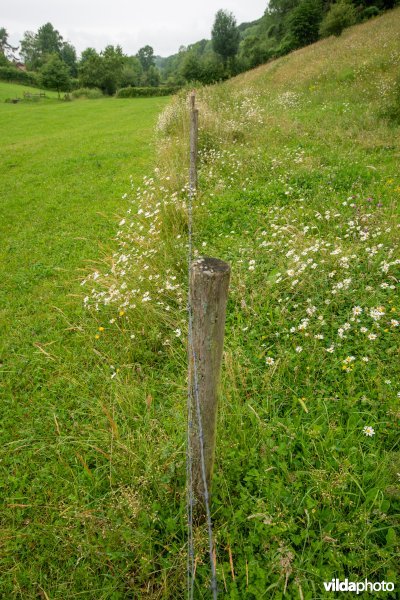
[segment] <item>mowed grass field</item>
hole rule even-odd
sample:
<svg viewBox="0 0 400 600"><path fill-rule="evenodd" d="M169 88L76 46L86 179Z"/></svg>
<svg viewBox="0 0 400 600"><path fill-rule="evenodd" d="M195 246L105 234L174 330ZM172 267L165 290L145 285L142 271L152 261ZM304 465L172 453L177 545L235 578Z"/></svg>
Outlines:
<svg viewBox="0 0 400 600"><path fill-rule="evenodd" d="M83 308L80 280L92 260L101 259L111 246L117 217L127 209L122 197L129 189L131 176L136 184L148 170L155 152L153 130L158 114L169 99L151 99L128 101L106 99L93 101L60 102L52 100L12 105L0 102L0 128L2 135L0 166L0 281L1 436L0 489L1 503L0 598L37 598L47 588L42 578L51 580L50 588L62 599L99 583L85 567L86 576L71 591L72 567L64 544L71 535L71 516L82 503L89 512L93 509L81 486L92 488L90 471L84 457L91 443L89 434L81 429L83 422L95 429L101 426L88 406L96 406L95 413L102 414L99 398L108 392L98 384L98 367L91 336L89 345L82 329ZM25 87L0 83L0 98L22 96ZM74 555L82 542L73 534ZM106 461L100 449L94 451L101 460ZM69 440L59 446L60 434ZM80 527L74 516L73 531ZM97 592L91 597L104 597Z"/></svg>

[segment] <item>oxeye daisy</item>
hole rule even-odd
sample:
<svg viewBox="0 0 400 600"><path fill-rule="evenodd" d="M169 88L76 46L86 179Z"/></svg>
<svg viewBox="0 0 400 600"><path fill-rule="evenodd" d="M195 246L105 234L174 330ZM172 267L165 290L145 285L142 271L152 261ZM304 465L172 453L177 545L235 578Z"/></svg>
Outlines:
<svg viewBox="0 0 400 600"><path fill-rule="evenodd" d="M372 426L364 426L363 429L363 433L368 437L372 437L374 434L375 436L375 431Z"/></svg>

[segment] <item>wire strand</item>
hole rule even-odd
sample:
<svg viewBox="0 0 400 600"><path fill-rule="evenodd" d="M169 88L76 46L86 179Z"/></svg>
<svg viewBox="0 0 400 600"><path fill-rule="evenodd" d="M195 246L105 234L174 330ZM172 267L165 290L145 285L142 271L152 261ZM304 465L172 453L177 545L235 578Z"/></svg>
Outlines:
<svg viewBox="0 0 400 600"><path fill-rule="evenodd" d="M213 555L213 536L209 492L207 484L204 451L204 438L200 405L197 366L197 359L193 343L193 315L191 299L191 269L193 257L193 201L196 191L192 179L189 186L188 205L188 301L187 305L188 315L188 401L187 412L188 416L187 431L187 483L188 489L187 500L188 522L188 599L193 600L194 584L194 552L193 529L193 505L194 501L193 488L193 455L192 450L193 418L192 401L194 396L199 439L201 470L204 493L204 501L206 513L211 571L211 589L213 596L213 600L217 600L217 587L216 568Z"/></svg>

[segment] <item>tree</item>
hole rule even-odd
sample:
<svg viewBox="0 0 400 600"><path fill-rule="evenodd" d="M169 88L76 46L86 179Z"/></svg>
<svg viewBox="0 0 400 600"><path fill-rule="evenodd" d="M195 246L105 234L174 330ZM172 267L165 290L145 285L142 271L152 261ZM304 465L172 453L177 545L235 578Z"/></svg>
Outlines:
<svg viewBox="0 0 400 600"><path fill-rule="evenodd" d="M9 66L10 66L10 63L4 53L0 51L0 67Z"/></svg>
<svg viewBox="0 0 400 600"><path fill-rule="evenodd" d="M46 63L50 55L56 54L68 65L71 75L76 77L77 69L75 48L68 42L64 42L62 36L49 22L39 28L37 33L30 31L25 32L24 36L20 43L20 53L27 67L32 70L36 70Z"/></svg>
<svg viewBox="0 0 400 600"><path fill-rule="evenodd" d="M146 45L138 51L137 55L136 55L142 65L143 71L147 72L151 66L154 66L155 62L154 52L152 46Z"/></svg>
<svg viewBox="0 0 400 600"><path fill-rule="evenodd" d="M354 5L347 0L340 0L331 6L328 12L322 21L319 32L322 37L326 37L332 35L339 36L345 28L353 25L356 21L356 11Z"/></svg>
<svg viewBox="0 0 400 600"><path fill-rule="evenodd" d="M228 60L236 55L239 47L240 35L236 25L236 21L232 13L224 10L219 10L216 14L214 24L212 30L212 43L214 51L221 56L225 65L227 64Z"/></svg>
<svg viewBox="0 0 400 600"><path fill-rule="evenodd" d="M134 86L139 86L141 82L143 71L140 61L137 57L131 56L126 59L124 65L122 69L119 83L121 87Z"/></svg>
<svg viewBox="0 0 400 600"><path fill-rule="evenodd" d="M58 97L60 97L60 91L68 91L70 87L70 78L68 66L65 64L57 54L51 54L46 63L40 68L40 80L43 87L56 90L58 93Z"/></svg>
<svg viewBox="0 0 400 600"><path fill-rule="evenodd" d="M34 70L38 67L39 63L39 52L36 45L36 36L34 32L30 31L26 31L23 38L20 42L20 54L24 61L24 62L28 69Z"/></svg>
<svg viewBox="0 0 400 600"><path fill-rule="evenodd" d="M195 52L191 51L187 52L181 66L181 72L186 81L191 82L198 81L202 81L203 75L203 67L201 63L200 59Z"/></svg>
<svg viewBox="0 0 400 600"><path fill-rule="evenodd" d="M0 28L0 64L8 64L9 61L15 60L14 52L18 51L18 47L13 47L8 41L8 34L6 28Z"/></svg>
<svg viewBox="0 0 400 600"><path fill-rule="evenodd" d="M88 48L82 52L81 59L78 66L78 76L81 87L100 87L100 84L102 76L102 59L95 49L91 48Z"/></svg>
<svg viewBox="0 0 400 600"><path fill-rule="evenodd" d="M101 59L102 74L99 88L100 87L106 94L110 95L114 94L119 86L123 67L125 63L126 57L123 53L122 49L119 45L115 47L111 45L109 45L100 53Z"/></svg>
<svg viewBox="0 0 400 600"><path fill-rule="evenodd" d="M120 83L124 66L126 64L127 58L123 53L120 46L113 46L109 45L99 54L92 48L88 48L82 53L78 71L78 75L81 85L85 87L98 87L105 93L110 95L114 94Z"/></svg>
<svg viewBox="0 0 400 600"><path fill-rule="evenodd" d="M204 56L201 60L202 72L202 78L199 80L205 85L214 83L222 80L227 78L228 76L220 59L216 54L212 53Z"/></svg>
<svg viewBox="0 0 400 600"><path fill-rule="evenodd" d="M255 67L267 61L273 54L273 49L275 44L275 40L272 40L266 36L261 36L252 34L245 37L240 44L240 49L239 58L244 68L244 70Z"/></svg>
<svg viewBox="0 0 400 600"><path fill-rule="evenodd" d="M125 64L122 70L120 78L120 82L119 82L121 87L135 86L138 85L138 82L140 83L140 77L138 81L135 70L129 66Z"/></svg>
<svg viewBox="0 0 400 600"><path fill-rule="evenodd" d="M283 17L291 12L298 4L298 0L270 0L267 10L264 17L269 15L267 14L279 15Z"/></svg>
<svg viewBox="0 0 400 600"><path fill-rule="evenodd" d="M51 54L55 53L60 54L63 42L63 38L62 37L57 30L55 30L52 24L49 22L39 28L36 37L36 45L39 52L42 56L47 54Z"/></svg>
<svg viewBox="0 0 400 600"><path fill-rule="evenodd" d="M301 47L313 43L319 39L319 29L322 19L322 5L320 0L302 0L291 12L289 18L289 31L296 47Z"/></svg>
<svg viewBox="0 0 400 600"><path fill-rule="evenodd" d="M153 87L158 87L160 83L160 73L158 69L153 65L151 65L148 70L144 75L144 81L146 85Z"/></svg>
<svg viewBox="0 0 400 600"><path fill-rule="evenodd" d="M60 56L64 63L69 67L71 77L77 77L77 60L76 51L73 45L68 42L64 42L61 47Z"/></svg>

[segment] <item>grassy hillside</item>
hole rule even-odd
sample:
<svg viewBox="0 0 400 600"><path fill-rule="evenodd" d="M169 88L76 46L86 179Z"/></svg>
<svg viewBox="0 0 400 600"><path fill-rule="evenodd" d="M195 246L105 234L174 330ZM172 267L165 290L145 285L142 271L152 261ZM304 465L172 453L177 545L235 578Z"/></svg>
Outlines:
<svg viewBox="0 0 400 600"><path fill-rule="evenodd" d="M7 83L0 81L0 102L3 102L7 99L13 99L17 98L22 99L24 98L24 93L36 94L45 92L47 99L52 98L54 99L57 98L57 92L53 92L48 90L43 90L36 88L15 83Z"/></svg>
<svg viewBox="0 0 400 600"><path fill-rule="evenodd" d="M399 582L400 457L399 316L399 126L389 118L399 71L400 10L346 31L341 38L325 40L219 86L199 90L201 137L200 193L195 207L195 246L198 252L230 261L232 268L218 428L217 460L212 499L216 564L221 598L326 598L322 582L339 579ZM46 215L47 231L57 225L54 235L25 238L25 231L42 231L31 217L40 211L41 185L24 183L36 201L30 215L9 210L7 222L20 236L6 257L10 261L26 238L36 264L55 267L39 257L69 234L71 224L59 231L63 219L80 221L83 248L72 260L66 254L54 287L60 295L49 295L49 276L38 267L30 283L41 283L40 294L24 277L9 290L17 304L6 316L11 346L4 352L8 373L2 486L5 500L1 586L5 597L96 598L186 598L185 418L186 362L186 258L187 98L171 101L159 119L159 164L143 181L134 180L127 212L120 215L113 256L99 261L95 237L101 235L107 244L114 207L104 204L108 227L96 231L88 199L83 210L66 203L66 190L76 185L81 159L68 180L73 155L48 190L55 193ZM210 598L206 530L196 526L196 598ZM100 137L109 150L116 120L101 103L106 136L88 128L96 154ZM26 251L6 268L16 279L31 255ZM32 326L26 305L40 297L36 310L47 314ZM82 253L96 262L86 269L80 290L77 269L84 267ZM51 153L47 153L24 176L35 178ZM61 105L73 122L77 104ZM22 136L8 141L22 150L28 143ZM123 181L113 184L107 190L123 195ZM93 169L91 199L99 194ZM26 332L18 342L18 323L23 322ZM68 210L56 210L59 197ZM81 301L90 309L81 314Z"/></svg>

